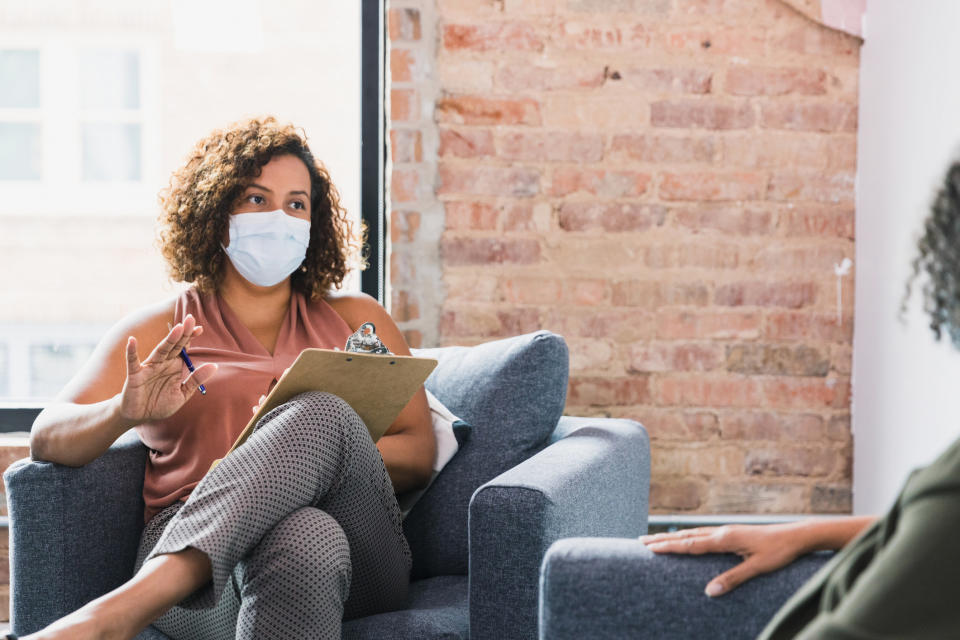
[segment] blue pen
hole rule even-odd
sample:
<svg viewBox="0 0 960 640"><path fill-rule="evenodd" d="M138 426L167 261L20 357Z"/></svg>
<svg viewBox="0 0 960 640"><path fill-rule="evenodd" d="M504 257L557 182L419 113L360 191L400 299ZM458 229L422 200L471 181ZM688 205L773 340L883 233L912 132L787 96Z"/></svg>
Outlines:
<svg viewBox="0 0 960 640"><path fill-rule="evenodd" d="M196 371L184 347L180 352L180 356L185 363L188 369L192 373ZM202 395L205 395L206 391L204 386L201 383L198 388L198 389Z"/></svg>

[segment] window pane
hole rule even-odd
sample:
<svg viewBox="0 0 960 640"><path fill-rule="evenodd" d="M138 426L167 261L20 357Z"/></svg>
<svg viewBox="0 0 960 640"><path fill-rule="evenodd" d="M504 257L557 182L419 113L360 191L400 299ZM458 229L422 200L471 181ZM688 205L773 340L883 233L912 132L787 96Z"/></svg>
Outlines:
<svg viewBox="0 0 960 640"><path fill-rule="evenodd" d="M135 109L140 107L140 86L139 57L138 52L110 50L89 50L81 52L79 60L80 70L81 104L82 108L114 108Z"/></svg>
<svg viewBox="0 0 960 640"><path fill-rule="evenodd" d="M30 108L39 107L39 52L34 50L0 50L0 108Z"/></svg>
<svg viewBox="0 0 960 640"><path fill-rule="evenodd" d="M85 181L136 181L141 179L141 132L139 124L119 123L87 123L82 125L82 176Z"/></svg>
<svg viewBox="0 0 960 640"><path fill-rule="evenodd" d="M56 395L79 369L93 351L95 345L91 344L68 345L56 344L41 344L30 346L30 368L31 372L30 391L30 396L48 398Z"/></svg>
<svg viewBox="0 0 960 640"><path fill-rule="evenodd" d="M41 175L41 134L40 125L36 123L20 123L0 122L0 180L32 180L39 179Z"/></svg>
<svg viewBox="0 0 960 640"><path fill-rule="evenodd" d="M9 369L8 348L6 344L0 344L0 397L8 396L10 392L9 385Z"/></svg>

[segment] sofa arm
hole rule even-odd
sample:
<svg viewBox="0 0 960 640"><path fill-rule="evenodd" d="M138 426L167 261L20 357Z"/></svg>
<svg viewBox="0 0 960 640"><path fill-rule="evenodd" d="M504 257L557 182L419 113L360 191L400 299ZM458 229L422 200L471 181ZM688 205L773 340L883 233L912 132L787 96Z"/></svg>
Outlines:
<svg viewBox="0 0 960 640"><path fill-rule="evenodd" d="M557 542L549 550L544 559L541 578L540 618L540 639L570 640L588 637L595 640L718 638L754 638L780 607L833 554L817 553L804 556L779 571L752 579L728 594L717 598L710 598L703 593L710 579L742 561L733 554L713 554L701 556L655 555L636 539L574 538Z"/></svg>
<svg viewBox="0 0 960 640"><path fill-rule="evenodd" d="M134 432L122 436L105 454L83 467L75 468L25 459L15 462L4 473L10 522L11 624L14 632L21 635L33 632L119 585L132 575L143 522L142 488L147 451Z"/></svg>
<svg viewBox="0 0 960 640"><path fill-rule="evenodd" d="M544 554L554 541L570 536L636 536L646 532L649 483L649 440L641 424L627 420L595 418L562 418L558 426L555 441L535 455L478 488L471 499L469 510L469 590L471 639L476 640L536 637L539 569Z"/></svg>

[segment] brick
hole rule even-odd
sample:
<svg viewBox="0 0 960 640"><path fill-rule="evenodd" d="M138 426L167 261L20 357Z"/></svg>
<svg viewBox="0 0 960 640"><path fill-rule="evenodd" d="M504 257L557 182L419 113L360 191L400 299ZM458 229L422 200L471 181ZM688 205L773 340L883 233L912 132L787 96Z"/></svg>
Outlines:
<svg viewBox="0 0 960 640"><path fill-rule="evenodd" d="M466 238L462 237L445 237L441 243L441 252L445 266L454 266L502 264L531 264L540 261L540 243L535 239Z"/></svg>
<svg viewBox="0 0 960 640"><path fill-rule="evenodd" d="M862 41L856 37L836 30L823 28L810 22L803 26L792 30L786 33L771 33L769 40L772 51L785 51L793 53L816 55L834 58L833 63L839 64L837 57L846 57L852 65L857 62Z"/></svg>
<svg viewBox="0 0 960 640"><path fill-rule="evenodd" d="M615 281L612 286L612 305L617 306L641 306L649 308L654 308L666 305L674 306L678 305L703 306L709 302L709 290L707 286L699 282L655 281L645 280L627 280L625 281Z"/></svg>
<svg viewBox="0 0 960 640"><path fill-rule="evenodd" d="M570 371L575 374L582 374L586 372L603 373L609 370L611 363L614 359L614 351L611 341L591 339L572 339L567 341L570 357Z"/></svg>
<svg viewBox="0 0 960 640"><path fill-rule="evenodd" d="M395 243L406 242L411 242L415 240L420 227L421 217L420 212L394 209L391 212L390 228L391 238L391 242Z"/></svg>
<svg viewBox="0 0 960 640"><path fill-rule="evenodd" d="M421 19L419 9L413 8L396 8L388 10L388 32L390 41L413 41L420 40L421 36Z"/></svg>
<svg viewBox="0 0 960 640"><path fill-rule="evenodd" d="M699 28L666 32L662 37L661 45L670 53L685 53L698 56L739 56L749 59L754 59L764 56L766 47L766 33L763 29L751 26L741 27L705 29Z"/></svg>
<svg viewBox="0 0 960 640"><path fill-rule="evenodd" d="M772 214L768 211L742 207L728 207L712 205L714 206L680 209L673 212L673 219L678 226L691 230L697 233L704 231L713 231L736 236L743 236L766 235L773 232L775 220Z"/></svg>
<svg viewBox="0 0 960 640"><path fill-rule="evenodd" d="M467 158L488 157L496 155L492 132L488 129L466 128L453 128L443 127L438 130L440 140L438 153L439 157L452 157Z"/></svg>
<svg viewBox="0 0 960 640"><path fill-rule="evenodd" d="M564 278L565 288L564 301L576 305L586 305L593 306L608 303L611 297L611 286L608 279L603 278Z"/></svg>
<svg viewBox="0 0 960 640"><path fill-rule="evenodd" d="M478 302L489 303L502 301L498 278L486 274L484 270L459 270L452 272L448 270L444 273L443 280L447 290L446 304L456 306L458 302Z"/></svg>
<svg viewBox="0 0 960 640"><path fill-rule="evenodd" d="M662 199L669 200L713 201L762 200L765 196L768 180L766 174L746 172L729 173L695 172L693 173L667 173L663 174L659 192Z"/></svg>
<svg viewBox="0 0 960 640"><path fill-rule="evenodd" d="M812 490L810 507L812 512L817 513L833 513L848 514L852 512L852 491L850 485L815 485Z"/></svg>
<svg viewBox="0 0 960 640"><path fill-rule="evenodd" d="M651 477L677 476L688 477L701 475L726 476L738 474L743 465L743 452L735 447L719 445L700 445L692 446L682 443L660 442L658 447L651 450Z"/></svg>
<svg viewBox="0 0 960 640"><path fill-rule="evenodd" d="M830 372L830 358L817 349L803 345L799 346L778 346L763 344L738 344L726 346L725 363L726 369L731 372L752 375L783 375L824 377Z"/></svg>
<svg viewBox="0 0 960 640"><path fill-rule="evenodd" d="M659 440L677 440L690 442L711 440L719 434L719 423L717 414L711 411L681 410L670 408L665 409L644 407L637 410L631 410L625 415L614 415L614 417L626 417L641 422L652 439Z"/></svg>
<svg viewBox="0 0 960 640"><path fill-rule="evenodd" d="M602 308L581 309L574 307L554 307L545 311L544 328L548 328L569 337L608 339L613 340L623 350L631 341L649 339L653 333L653 315L641 309L616 309L610 310Z"/></svg>
<svg viewBox="0 0 960 640"><path fill-rule="evenodd" d="M856 168L855 138L851 148L846 148L848 144L848 139L854 137L843 134L825 135L807 132L791 132L766 130L742 135L724 137L722 156L724 165L756 169L781 169L787 165L792 168L826 170L839 166ZM851 163L850 155L851 149L853 154Z"/></svg>
<svg viewBox="0 0 960 640"><path fill-rule="evenodd" d="M562 167L554 170L551 179L550 194L554 196L564 196L580 192L607 198L639 197L645 193L651 180L652 174L632 171L611 171L596 169L584 169L577 167Z"/></svg>
<svg viewBox="0 0 960 640"><path fill-rule="evenodd" d="M538 125L542 123L538 103L531 99L492 98L470 95L461 96L448 96L439 100L436 106L437 121L441 123L472 124L495 124L499 125L520 124Z"/></svg>
<svg viewBox="0 0 960 640"><path fill-rule="evenodd" d="M851 207L832 208L827 206L797 206L783 212L779 217L778 227L786 236L803 237L835 237L853 240L855 236L855 210Z"/></svg>
<svg viewBox="0 0 960 640"><path fill-rule="evenodd" d="M604 69L598 65L591 67L541 67L516 64L508 64L501 67L496 73L495 80L497 86L511 92L546 91L588 89L599 88L604 82Z"/></svg>
<svg viewBox="0 0 960 640"><path fill-rule="evenodd" d="M763 128L821 132L856 132L858 126L857 105L833 102L797 103L772 102L762 105L760 123Z"/></svg>
<svg viewBox="0 0 960 640"><path fill-rule="evenodd" d="M395 163L409 163L422 161L422 133L418 130L396 129L391 129L389 134L390 138L391 160Z"/></svg>
<svg viewBox="0 0 960 640"><path fill-rule="evenodd" d="M693 136L672 136L637 134L617 134L612 138L611 151L616 155L647 163L665 164L708 163L713 161L717 145L713 137Z"/></svg>
<svg viewBox="0 0 960 640"><path fill-rule="evenodd" d="M390 197L393 202L402 203L414 201L418 199L418 195L420 183L419 179L420 175L416 169L393 169L391 176L391 182Z"/></svg>
<svg viewBox="0 0 960 640"><path fill-rule="evenodd" d="M817 288L815 284L810 282L766 282L753 281L725 284L717 287L714 298L716 304L722 306L753 306L799 308L815 304L817 297Z"/></svg>
<svg viewBox="0 0 960 640"><path fill-rule="evenodd" d="M669 100L653 102L650 106L650 123L656 127L692 129L705 129L726 130L751 128L755 122L755 114L752 106L745 102L731 103L708 100Z"/></svg>
<svg viewBox="0 0 960 640"><path fill-rule="evenodd" d="M486 22L482 24L447 24L442 27L442 46L449 51L466 50L477 52L502 51L543 51L544 41L533 25L524 22L512 21L510 22Z"/></svg>
<svg viewBox="0 0 960 640"><path fill-rule="evenodd" d="M467 230L492 231L496 229L501 209L490 204L473 201L467 202L445 202L445 221L447 230Z"/></svg>
<svg viewBox="0 0 960 640"><path fill-rule="evenodd" d="M713 72L709 70L692 68L682 69L666 69L628 68L621 73L621 84L626 87L652 93L669 93L702 95L711 93L713 86Z"/></svg>
<svg viewBox="0 0 960 640"><path fill-rule="evenodd" d="M391 294L391 303L390 314L396 322L405 322L418 319L420 316L419 306L416 295L407 291L394 289Z"/></svg>
<svg viewBox="0 0 960 640"><path fill-rule="evenodd" d="M604 141L602 135L556 131L543 133L506 132L499 135L497 141L498 155L504 159L549 162L599 162L603 156Z"/></svg>
<svg viewBox="0 0 960 640"><path fill-rule="evenodd" d="M671 0L566 0L566 8L571 11L578 12L586 12L591 14L616 12L655 17L664 17L669 14L671 7Z"/></svg>
<svg viewBox="0 0 960 640"><path fill-rule="evenodd" d="M647 104L641 101L634 101L625 107L624 98L611 92L560 92L545 94L542 101L543 122L546 126L556 129L560 129L621 132L625 130L644 129L649 126L649 114Z"/></svg>
<svg viewBox="0 0 960 640"><path fill-rule="evenodd" d="M440 333L444 336L471 336L490 337L499 335L501 327L500 321L495 311L488 310L469 309L445 310L441 316L440 327Z"/></svg>
<svg viewBox="0 0 960 640"><path fill-rule="evenodd" d="M774 173L770 179L767 196L770 200L787 201L808 201L838 204L852 204L855 199L855 174L844 172L824 173L798 172L796 173Z"/></svg>
<svg viewBox="0 0 960 640"><path fill-rule="evenodd" d="M416 260L409 252L395 250L390 253L390 278L392 284L405 283L414 281L417 273Z"/></svg>
<svg viewBox="0 0 960 640"><path fill-rule="evenodd" d="M702 483L690 480L653 480L650 485L650 506L652 510L661 509L672 511L686 511L698 509L702 502L702 496L706 491Z"/></svg>
<svg viewBox="0 0 960 640"><path fill-rule="evenodd" d="M831 417L827 423L826 432L827 437L831 440L849 443L852 438L850 414L839 414Z"/></svg>
<svg viewBox="0 0 960 640"><path fill-rule="evenodd" d="M439 85L446 91L455 93L486 94L493 92L495 63L488 60L480 60L466 59L460 55L444 55L434 60Z"/></svg>
<svg viewBox="0 0 960 640"><path fill-rule="evenodd" d="M589 202L563 202L558 209L558 224L561 230L572 232L588 231L627 232L645 231L663 223L666 211L663 206L627 203L621 204L615 203L605 204Z"/></svg>
<svg viewBox="0 0 960 640"><path fill-rule="evenodd" d="M834 265L839 264L847 254L852 254L853 246L846 248L825 246L790 248L780 245L774 245L760 250L750 261L750 266L761 272L774 271L792 271L833 273Z"/></svg>
<svg viewBox="0 0 960 640"><path fill-rule="evenodd" d="M714 269L732 269L737 267L739 263L739 247L734 244L697 244L687 243L679 245L671 245L658 243L646 248L644 255L644 264L651 268L681 268L688 267Z"/></svg>
<svg viewBox="0 0 960 640"><path fill-rule="evenodd" d="M561 299L563 294L563 281L554 277L514 277L501 280L502 297L508 304L548 305Z"/></svg>
<svg viewBox="0 0 960 640"><path fill-rule="evenodd" d="M726 71L725 88L729 94L741 96L778 96L791 94L806 95L822 95L826 93L828 76L824 70L809 68L784 68L752 67L740 65L733 65Z"/></svg>
<svg viewBox="0 0 960 640"><path fill-rule="evenodd" d="M518 167L510 168L475 165L453 165L442 162L438 168L439 183L436 190L438 195L455 194L465 194L499 196L529 197L538 194L540 190L540 174L536 170Z"/></svg>
<svg viewBox="0 0 960 640"><path fill-rule="evenodd" d="M404 121L408 122L418 120L420 113L417 92L412 89L392 89L390 93L390 117L393 122Z"/></svg>
<svg viewBox="0 0 960 640"><path fill-rule="evenodd" d="M722 439L748 441L755 440L784 441L822 441L825 431L824 419L817 414L804 413L798 414L763 411L753 411L745 412L739 411L724 414L720 420L720 435Z"/></svg>
<svg viewBox="0 0 960 640"><path fill-rule="evenodd" d="M607 233L565 233L561 239L554 237L547 240L544 244L544 252L545 262L555 265L562 265L565 274L572 275L591 276L598 273L608 274L608 277L633 271L632 266L643 255L629 242L611 242Z"/></svg>
<svg viewBox="0 0 960 640"><path fill-rule="evenodd" d="M637 375L626 377L575 376L570 378L567 400L569 405L578 406L638 405L648 402L650 397L649 388L649 380L647 376Z"/></svg>
<svg viewBox="0 0 960 640"><path fill-rule="evenodd" d="M821 341L836 342L850 342L852 338L852 318L844 318L842 323L837 323L836 314L807 312L781 312L767 315L763 333L766 338L773 340Z"/></svg>
<svg viewBox="0 0 960 640"><path fill-rule="evenodd" d="M656 397L658 404L691 407L750 407L760 406L763 400L762 389L755 379L731 376L727 377L706 377L699 374L696 378L682 377L663 377L658 380Z"/></svg>
<svg viewBox="0 0 960 640"><path fill-rule="evenodd" d="M527 231L534 231L538 228L534 215L534 208L531 204L523 202L518 202L502 207L501 212L502 227L504 232Z"/></svg>
<svg viewBox="0 0 960 640"><path fill-rule="evenodd" d="M852 375L852 354L853 352L852 345L846 344L834 344L830 346L830 360L834 371L841 375Z"/></svg>
<svg viewBox="0 0 960 640"><path fill-rule="evenodd" d="M732 482L711 482L705 506L715 513L795 513L803 510L806 503L806 490L804 484L785 482L767 482L763 483L747 482L740 478Z"/></svg>
<svg viewBox="0 0 960 640"><path fill-rule="evenodd" d="M414 79L415 68L417 63L416 54L413 50L392 48L390 52L390 82L395 83L410 82Z"/></svg>
<svg viewBox="0 0 960 640"><path fill-rule="evenodd" d="M551 45L560 49L592 51L635 51L648 49L652 43L651 34L643 24L637 23L630 25L615 25L595 24L574 20L559 21L551 37Z"/></svg>
<svg viewBox="0 0 960 640"><path fill-rule="evenodd" d="M825 379L813 378L786 378L761 379L762 391L766 402L765 406L790 409L811 410L817 409L844 408L849 406L849 381L829 378Z"/></svg>
<svg viewBox="0 0 960 640"><path fill-rule="evenodd" d="M745 339L753 339L760 335L762 316L756 312L688 311L665 310L658 312L656 320L656 334L659 339L726 339L730 338Z"/></svg>
<svg viewBox="0 0 960 640"><path fill-rule="evenodd" d="M635 373L681 371L710 371L716 369L723 362L723 349L721 345L694 343L639 343L631 346L628 372Z"/></svg>
<svg viewBox="0 0 960 640"><path fill-rule="evenodd" d="M823 477L828 475L833 469L836 463L837 454L833 450L816 447L781 447L777 448L753 448L746 452L744 471L749 475Z"/></svg>

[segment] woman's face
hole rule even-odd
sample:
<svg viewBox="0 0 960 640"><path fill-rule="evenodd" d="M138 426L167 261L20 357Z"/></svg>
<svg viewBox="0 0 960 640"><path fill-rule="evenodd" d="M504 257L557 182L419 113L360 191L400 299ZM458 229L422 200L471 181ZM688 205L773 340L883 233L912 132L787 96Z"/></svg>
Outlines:
<svg viewBox="0 0 960 640"><path fill-rule="evenodd" d="M237 214L260 212L267 212L281 210L289 215L309 221L311 217L311 186L310 175L303 161L293 155L280 155L274 157L262 167L260 175L254 178L246 188L240 200L230 213Z"/></svg>

